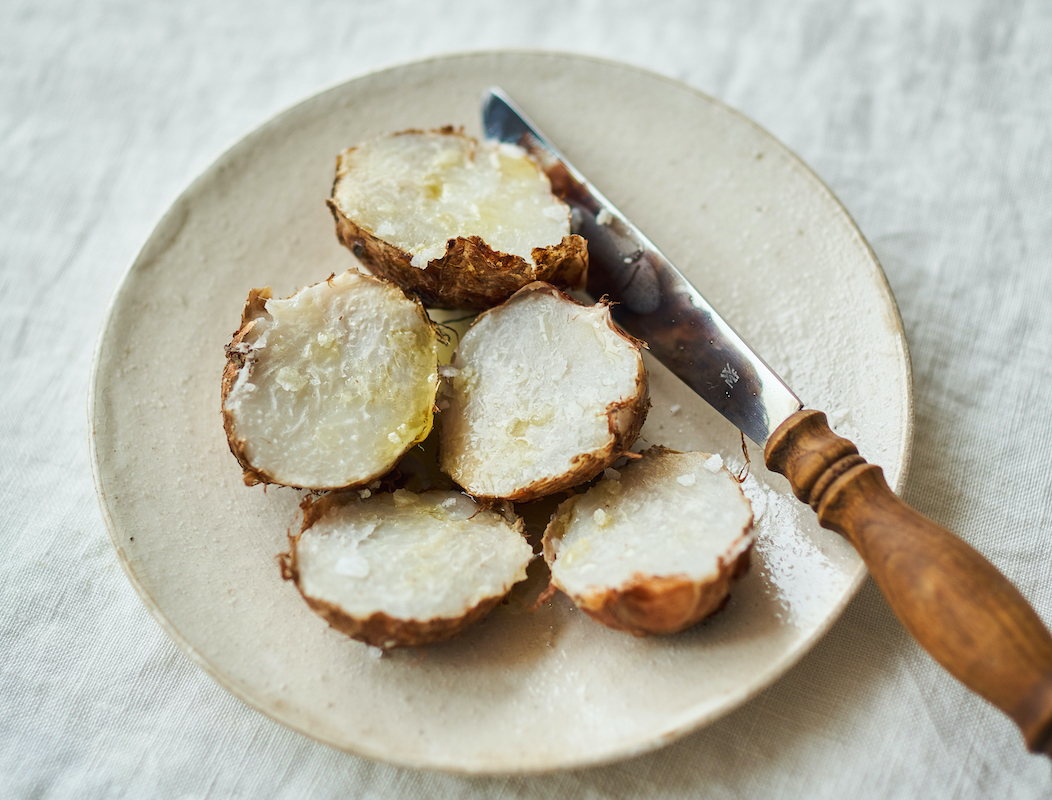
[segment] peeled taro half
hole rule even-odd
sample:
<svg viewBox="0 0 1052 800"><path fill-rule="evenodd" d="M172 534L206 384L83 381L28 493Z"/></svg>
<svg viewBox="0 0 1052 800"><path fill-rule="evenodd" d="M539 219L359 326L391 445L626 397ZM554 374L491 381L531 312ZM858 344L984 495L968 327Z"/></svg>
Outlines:
<svg viewBox="0 0 1052 800"><path fill-rule="evenodd" d="M385 649L428 644L454 635L489 612L525 575L534 553L522 534L522 521L480 507L460 492L434 491L416 494L400 489L394 493L342 492L304 503L304 522L300 533L291 538L289 555L283 557L283 575L294 582L308 605L336 629L360 641Z"/></svg>
<svg viewBox="0 0 1052 800"><path fill-rule="evenodd" d="M747 571L753 538L753 511L736 478L729 473L718 456L651 448L638 460L619 470L610 470L595 486L561 504L544 534L544 557L551 570L551 585L567 594L579 608L606 626L639 636L680 632L721 608L729 596L730 585Z"/></svg>
<svg viewBox="0 0 1052 800"><path fill-rule="evenodd" d="M586 307L546 283L534 283L520 290L505 303L480 315L463 337L448 368L442 368L447 380L440 403L440 462L442 469L470 494L477 497L525 501L563 490L591 479L630 448L637 437L649 406L646 376L639 343L615 326L605 303Z"/></svg>
<svg viewBox="0 0 1052 800"><path fill-rule="evenodd" d="M230 449L243 467L245 484L264 482L318 490L364 485L388 472L409 448L426 438L433 425L434 402L438 386L437 333L420 303L407 297L397 286L350 270L281 300L273 298L269 288L250 292L240 326L227 350L227 363L222 382L223 419Z"/></svg>
<svg viewBox="0 0 1052 800"><path fill-rule="evenodd" d="M483 309L497 305L523 286L538 279L566 288L583 288L587 267L587 247L582 237L570 233L570 208L552 194L549 179L520 147L473 139L449 127L433 131L405 131L365 142L340 154L329 207L335 219L337 236L371 271L390 279L417 296L429 307Z"/></svg>

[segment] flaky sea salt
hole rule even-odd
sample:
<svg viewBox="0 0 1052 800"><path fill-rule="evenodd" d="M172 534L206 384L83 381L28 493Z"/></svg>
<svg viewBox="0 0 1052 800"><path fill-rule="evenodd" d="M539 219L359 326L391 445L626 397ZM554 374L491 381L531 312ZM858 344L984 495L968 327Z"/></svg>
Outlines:
<svg viewBox="0 0 1052 800"><path fill-rule="evenodd" d="M723 466L723 458L718 454L713 454L703 465L705 469L712 473L718 473Z"/></svg>
<svg viewBox="0 0 1052 800"><path fill-rule="evenodd" d="M764 516L766 512L768 503L768 498L767 494L761 491L750 494L749 498L752 505L754 517L754 523L758 523Z"/></svg>
<svg viewBox="0 0 1052 800"><path fill-rule="evenodd" d="M412 257L410 262L411 266L420 269L425 269L431 261L439 258L445 254L446 250L446 244L436 245L429 248L424 248L416 252Z"/></svg>
<svg viewBox="0 0 1052 800"><path fill-rule="evenodd" d="M287 391L293 392L298 391L308 384L308 379L301 375L292 367L285 366L279 369L276 376L276 381L281 388Z"/></svg>
<svg viewBox="0 0 1052 800"><path fill-rule="evenodd" d="M688 474L681 475L676 478L677 482L678 483L683 486L688 487L695 485L697 481L697 477L693 474L688 473Z"/></svg>

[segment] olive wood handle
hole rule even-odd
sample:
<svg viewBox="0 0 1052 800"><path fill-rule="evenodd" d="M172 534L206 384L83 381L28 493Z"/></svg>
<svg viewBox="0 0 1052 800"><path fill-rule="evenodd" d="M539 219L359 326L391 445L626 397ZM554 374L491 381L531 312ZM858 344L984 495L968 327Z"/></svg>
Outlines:
<svg viewBox="0 0 1052 800"><path fill-rule="evenodd" d="M788 477L796 497L812 506L822 526L840 533L857 549L887 601L912 636L953 676L1007 714L1020 728L1030 751L1052 756L1052 635L1019 591L977 551L945 529L909 507L889 489L880 467L866 463L851 442L833 433L822 412L803 410L788 418L771 436L764 451L767 467Z"/></svg>

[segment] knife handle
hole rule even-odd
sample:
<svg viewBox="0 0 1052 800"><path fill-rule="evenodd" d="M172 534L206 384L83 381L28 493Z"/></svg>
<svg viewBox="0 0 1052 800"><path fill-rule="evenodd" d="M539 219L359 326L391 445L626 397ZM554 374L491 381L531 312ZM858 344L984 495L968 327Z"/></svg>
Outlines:
<svg viewBox="0 0 1052 800"><path fill-rule="evenodd" d="M786 476L796 496L816 510L820 524L843 535L858 551L889 604L911 635L953 676L1007 714L1020 728L1030 751L1052 756L1052 635L1019 591L975 549L904 503L889 489L880 467L866 463L853 443L833 433L821 411L801 410L784 422L770 437L764 452L767 467Z"/></svg>

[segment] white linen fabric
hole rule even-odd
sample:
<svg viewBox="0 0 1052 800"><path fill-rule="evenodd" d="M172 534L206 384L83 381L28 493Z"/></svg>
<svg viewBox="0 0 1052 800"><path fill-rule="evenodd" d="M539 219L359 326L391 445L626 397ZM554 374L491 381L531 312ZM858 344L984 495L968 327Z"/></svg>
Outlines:
<svg viewBox="0 0 1052 800"><path fill-rule="evenodd" d="M279 110L326 85L385 66L447 52L515 47L584 53L625 61L683 81L744 111L801 155L843 200L880 257L902 311L915 369L916 438L905 499L976 546L1016 583L1046 621L1052 621L1052 313L1052 6L1040 0L866 0L670 2L301 2L188 0L172 5L109 0L5 0L0 6L0 535L7 556L0 564L0 796L15 798L328 798L724 798L1047 797L1052 795L1052 762L1026 753L1013 725L950 678L908 637L870 581L814 650L769 690L720 721L657 752L614 765L545 776L474 778L401 769L337 752L281 727L231 697L179 651L148 614L122 572L98 512L88 458L85 406L93 346L108 299L159 215L225 147Z"/></svg>

